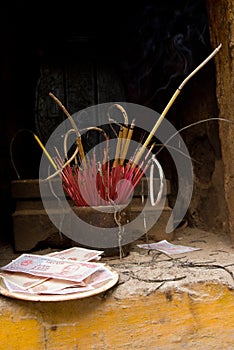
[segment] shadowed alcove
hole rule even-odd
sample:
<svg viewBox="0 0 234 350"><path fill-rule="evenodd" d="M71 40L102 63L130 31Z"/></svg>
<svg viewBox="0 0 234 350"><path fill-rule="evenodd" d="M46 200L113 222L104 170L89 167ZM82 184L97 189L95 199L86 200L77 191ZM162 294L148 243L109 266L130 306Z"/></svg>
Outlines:
<svg viewBox="0 0 234 350"><path fill-rule="evenodd" d="M9 6L5 9L2 68L4 81L3 126L4 133L2 151L2 197L1 204L8 230L3 235L10 238L12 234L11 215L15 208L14 199L11 198L11 181L18 179L33 179L38 177L41 151L32 136L32 132L37 133L45 144L53 129L66 118L48 95L51 90L64 104L71 114L95 104L106 102L124 101L142 105L161 113L171 96L185 77L211 53L217 43L210 40L210 25L212 3L201 1L185 1L169 2L141 2L140 4L117 6L86 3L75 6L73 2L68 1L66 5L38 3L33 5L23 2ZM218 121L200 122L206 119L219 117L216 93L216 72L214 60L209 62L186 86L167 115L168 121L174 125L177 130L183 129L181 135L188 148L194 166L194 183L193 196L185 218L189 226L211 231L229 233L226 202L224 193L223 164ZM176 168L163 150L158 157L171 184L171 192L168 199L172 208L177 194Z"/></svg>

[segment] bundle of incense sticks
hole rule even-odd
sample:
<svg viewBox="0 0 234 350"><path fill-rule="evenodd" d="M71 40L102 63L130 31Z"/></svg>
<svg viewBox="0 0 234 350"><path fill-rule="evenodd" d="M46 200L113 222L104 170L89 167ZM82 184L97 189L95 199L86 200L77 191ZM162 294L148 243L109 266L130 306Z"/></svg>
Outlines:
<svg viewBox="0 0 234 350"><path fill-rule="evenodd" d="M60 176L61 176L64 190L77 206L89 206L118 205L127 203L137 185L146 171L147 161L150 151L148 151L140 165L133 168L130 160L126 162L126 157L133 132L134 126L133 121L129 127L125 126L125 137L122 136L123 129L121 125L119 132L115 158L112 163L108 158L108 136L106 147L104 151L102 163L97 161L95 151L92 152L91 158L87 156L85 164L79 162L75 164L67 164L64 168L64 161L57 151L56 165L57 169L61 169Z"/></svg>
<svg viewBox="0 0 234 350"><path fill-rule="evenodd" d="M152 150L154 144L149 148L149 144L167 113L184 86L192 76L202 68L221 48L222 44L220 44L200 65L185 78L173 95L149 134L145 142L136 151L128 161L126 159L132 137L134 130L134 119L129 126L127 113L122 106L118 104L113 104L122 112L124 119L124 123L119 125L119 132L117 136L117 143L114 162L110 163L108 155L108 137L102 129L94 127L93 128L103 133L106 139L107 146L104 151L102 162L98 162L94 152L90 160L85 154L81 135L76 125L71 116L59 100L51 93L49 94L61 108L69 119L73 129L77 136L76 141L76 149L73 155L65 162L58 153L55 162L51 157L46 150L37 136L33 135L42 148L49 160L55 170L54 176L61 175L64 189L77 206L85 206L89 205L98 206L110 204L113 205L126 204L131 196L134 189L144 175L149 165L148 157ZM78 154L80 162L72 164L72 159L73 161Z"/></svg>

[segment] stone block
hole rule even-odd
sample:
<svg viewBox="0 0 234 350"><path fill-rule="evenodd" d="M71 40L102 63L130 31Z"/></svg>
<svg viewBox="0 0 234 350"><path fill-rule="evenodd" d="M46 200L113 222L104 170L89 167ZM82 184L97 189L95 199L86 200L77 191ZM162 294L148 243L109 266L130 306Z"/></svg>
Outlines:
<svg viewBox="0 0 234 350"><path fill-rule="evenodd" d="M60 230L54 225L47 213L41 200L39 186L39 180L19 180L12 182L12 195L16 203L16 211L12 214L13 222L14 245L15 251L29 251L35 248L45 247L58 247L65 248L76 245L78 243L62 234L67 231L62 229ZM174 235L173 231L166 233L165 229L173 210L168 205L168 200L164 197L165 200L164 207L160 209L149 206L145 209L146 219L136 223L136 228L140 233L144 231L144 226L146 223L146 228L149 223L153 223L147 231L148 238L156 241L164 239L172 240ZM74 212L83 220L92 225L99 227L117 227L113 213L104 213L89 207L76 207L70 200L70 204ZM142 199L142 195L146 196L148 190L143 179L143 183L139 184L135 192L132 201L121 213L121 223L122 225L135 219L141 212L143 208ZM54 198L48 187L48 198L51 202L51 214L61 216L61 224L65 215L69 215L69 209L62 212L62 216L57 202ZM161 214L155 223L155 216L158 216L158 210L161 210ZM66 221L69 226L69 216ZM167 188L170 190L169 184ZM168 192L163 195L168 195Z"/></svg>

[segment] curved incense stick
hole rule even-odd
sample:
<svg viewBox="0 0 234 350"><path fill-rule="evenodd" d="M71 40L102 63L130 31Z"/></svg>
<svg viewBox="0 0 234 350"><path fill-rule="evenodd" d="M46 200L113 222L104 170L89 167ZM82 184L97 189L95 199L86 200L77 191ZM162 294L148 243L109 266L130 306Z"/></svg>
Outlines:
<svg viewBox="0 0 234 350"><path fill-rule="evenodd" d="M86 165L85 155L84 151L81 138L81 135L74 121L71 116L67 110L61 102L54 94L50 92L49 95L49 96L53 98L54 100L59 106L63 111L64 113L68 118L71 124L76 132L77 136L77 144L79 151L81 159L81 161L83 161L85 167Z"/></svg>
<svg viewBox="0 0 234 350"><path fill-rule="evenodd" d="M115 103L109 107L108 112L107 111L108 117L110 122L115 122L113 123L121 125L117 122L112 118L111 119L110 113L110 109L114 107L115 107L122 112L123 118L124 118L124 122L125 126L128 126L128 116L126 111L120 104L116 103Z"/></svg>
<svg viewBox="0 0 234 350"><path fill-rule="evenodd" d="M108 111L108 117L110 122L113 122L120 126L119 135L118 133L117 140L118 138L116 149L115 157L113 165L113 167L115 167L119 164L119 160L122 159L123 159L123 155L125 151L125 146L126 140L128 137L129 130L128 125L129 121L128 120L128 116L126 111L120 104L116 103L112 105L111 106ZM122 113L124 120L124 125L120 125L122 124L116 122L110 115L110 108L112 108L115 107L122 112Z"/></svg>
<svg viewBox="0 0 234 350"><path fill-rule="evenodd" d="M146 140L142 146L138 151L136 154L135 159L134 157L133 162L132 166L133 166L137 165L145 150L155 133L160 125L162 121L174 102L184 86L207 62L216 55L223 45L221 43L201 64L188 75L180 85L175 92L169 101L158 120L157 121Z"/></svg>

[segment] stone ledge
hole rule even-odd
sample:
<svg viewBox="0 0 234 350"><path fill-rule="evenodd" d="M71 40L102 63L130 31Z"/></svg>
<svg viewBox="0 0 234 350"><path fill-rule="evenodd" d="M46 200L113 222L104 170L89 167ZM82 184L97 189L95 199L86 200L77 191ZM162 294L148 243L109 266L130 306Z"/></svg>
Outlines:
<svg viewBox="0 0 234 350"><path fill-rule="evenodd" d="M105 292L95 296L84 299L60 302L32 302L0 297L0 335L1 339L0 350L68 350L73 349L86 350L90 349L101 350L147 349L168 350L178 350L182 349L197 350L232 350L234 338L234 310L233 306L234 298L234 252L231 248L227 237L194 229L188 228L182 231L178 230L173 243L201 247L201 250L189 253L170 256L154 251L141 250L135 246L129 255L121 259L113 258L106 258L102 259L118 272L120 277L117 285ZM49 251L39 251L38 254L45 254Z"/></svg>
<svg viewBox="0 0 234 350"><path fill-rule="evenodd" d="M157 291L147 296L130 296L120 299L116 298L112 290L105 294L78 300L62 302L30 302L18 300L12 300L4 297L0 298L1 311L0 316L0 333L1 339L0 350L66 350L74 349L85 350L92 349L101 350L146 349L169 350L189 349L198 350L202 349L207 350L233 349L234 320L233 297L233 290L219 284L202 284L190 286L201 298L196 298L187 291L178 291L174 288L167 292Z"/></svg>

